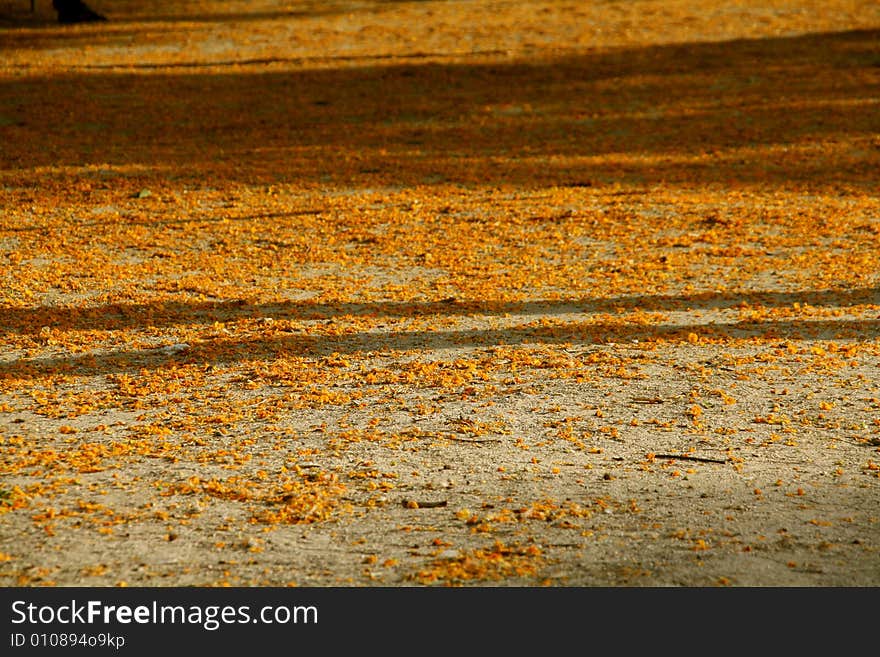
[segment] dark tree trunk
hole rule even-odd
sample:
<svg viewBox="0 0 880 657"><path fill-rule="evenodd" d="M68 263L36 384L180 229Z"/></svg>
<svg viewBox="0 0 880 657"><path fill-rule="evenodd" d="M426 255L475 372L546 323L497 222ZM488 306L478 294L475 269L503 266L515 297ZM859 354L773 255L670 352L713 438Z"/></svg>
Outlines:
<svg viewBox="0 0 880 657"><path fill-rule="evenodd" d="M69 24L74 23L91 22L107 20L106 18L93 10L80 0L53 0L53 6L57 14L59 23Z"/></svg>

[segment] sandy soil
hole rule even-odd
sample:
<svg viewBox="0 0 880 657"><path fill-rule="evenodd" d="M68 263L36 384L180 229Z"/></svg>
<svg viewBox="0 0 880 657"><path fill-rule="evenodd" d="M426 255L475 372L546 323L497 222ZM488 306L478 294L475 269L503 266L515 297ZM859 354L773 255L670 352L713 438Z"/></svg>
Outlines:
<svg viewBox="0 0 880 657"><path fill-rule="evenodd" d="M558 1L95 2L106 24L55 26L48 4L0 2L0 554L0 583L6 586L282 586L878 586L880 561L880 6L869 1Z"/></svg>

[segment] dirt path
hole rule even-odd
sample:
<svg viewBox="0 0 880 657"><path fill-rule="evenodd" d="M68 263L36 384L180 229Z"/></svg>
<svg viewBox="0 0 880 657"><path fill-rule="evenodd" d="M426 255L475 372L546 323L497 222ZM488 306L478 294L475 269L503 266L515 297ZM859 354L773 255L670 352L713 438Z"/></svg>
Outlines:
<svg viewBox="0 0 880 657"><path fill-rule="evenodd" d="M880 6L869 1L703 2L692 1L150 2L94 2L108 23L60 28L46 7L31 17L18 3L0 2L0 581L5 586L222 585L878 586L880 575Z"/></svg>

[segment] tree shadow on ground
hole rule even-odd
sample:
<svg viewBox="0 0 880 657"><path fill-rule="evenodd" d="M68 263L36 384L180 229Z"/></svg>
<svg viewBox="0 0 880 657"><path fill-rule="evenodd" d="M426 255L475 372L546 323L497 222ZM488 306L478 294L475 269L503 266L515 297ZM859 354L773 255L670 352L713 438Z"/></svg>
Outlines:
<svg viewBox="0 0 880 657"><path fill-rule="evenodd" d="M72 307L4 308L0 317L0 334L37 334L45 327L62 331L102 330L115 331L153 327L205 325L216 322L266 318L305 321L360 317L375 318L410 318L523 315L548 315L574 313L618 313L637 309L650 312L729 309L740 307L782 308L800 304L804 306L844 308L857 305L880 305L880 289L861 288L845 290L807 290L795 292L764 291L720 293L706 292L683 295L630 295L601 299L585 298L527 301L468 301L404 302L324 303L308 301L256 304L243 300L192 302L159 301L150 303L114 304L96 307L78 306Z"/></svg>
<svg viewBox="0 0 880 657"><path fill-rule="evenodd" d="M1 176L22 179L41 167L41 176L69 177L69 168L103 167L103 181L116 170L123 184L127 169L138 167L137 177L172 183L314 183L352 186L452 184L542 186L625 184L754 185L876 189L880 158L880 114L876 110L876 72L880 57L880 29L768 39L655 46L559 56L550 60L471 64L441 63L422 53L407 63L333 56L285 61L316 66L279 71L270 66L282 60L229 61L230 66L168 72L163 65L144 62L126 70L81 69L54 75L36 74L0 82L0 136L6 144L0 156Z"/></svg>
<svg viewBox="0 0 880 657"><path fill-rule="evenodd" d="M250 335L212 338L181 349L118 349L108 352L23 358L0 364L0 379L25 380L52 375L102 375L144 368L154 369L184 363L215 364L296 356L319 357L327 355L540 344L592 345L659 341L687 343L696 337L720 341L756 337L766 340L827 340L862 341L880 338L880 319L812 319L748 320L729 323L703 322L646 324L629 322L624 314L618 319L600 318L566 319L540 326L529 322L504 327L425 330L367 330L339 335L308 335L283 331L268 337ZM873 288L841 292L812 291L801 294L765 293L726 295L706 294L691 296L630 296L598 301L587 299L514 303L501 302L469 303L374 303L331 305L307 302L257 305L242 303L163 303L95 308L45 308L34 311L15 311L3 321L6 332L37 333L42 325L61 330L115 330L175 325L207 325L247 318L314 320L336 320L348 317L387 317L410 318L497 315L504 314L541 315L621 311L627 308L651 310L727 308L747 304L782 307L800 303L841 306L877 302L880 291Z"/></svg>

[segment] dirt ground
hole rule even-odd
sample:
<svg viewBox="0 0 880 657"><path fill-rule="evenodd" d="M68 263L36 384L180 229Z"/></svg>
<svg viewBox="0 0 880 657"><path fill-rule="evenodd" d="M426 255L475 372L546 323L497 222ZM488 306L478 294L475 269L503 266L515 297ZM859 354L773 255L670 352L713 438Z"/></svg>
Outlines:
<svg viewBox="0 0 880 657"><path fill-rule="evenodd" d="M872 587L880 584L880 7L874 0L661 0L92 1L107 23L56 26L49 1L0 3L0 584L6 586L355 586Z"/></svg>

